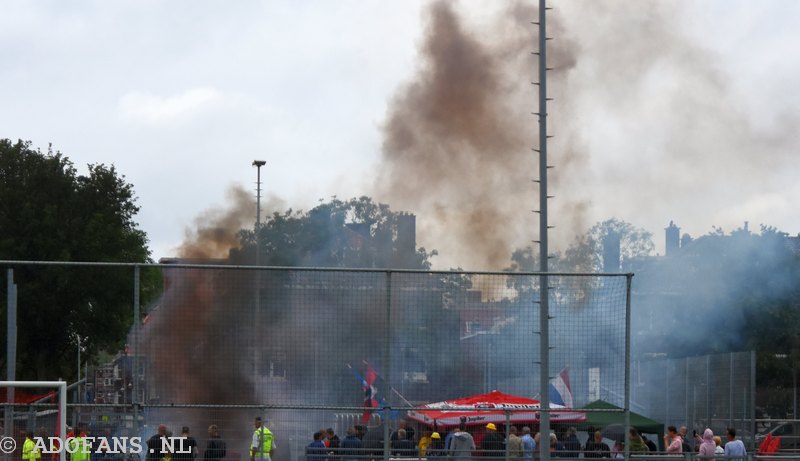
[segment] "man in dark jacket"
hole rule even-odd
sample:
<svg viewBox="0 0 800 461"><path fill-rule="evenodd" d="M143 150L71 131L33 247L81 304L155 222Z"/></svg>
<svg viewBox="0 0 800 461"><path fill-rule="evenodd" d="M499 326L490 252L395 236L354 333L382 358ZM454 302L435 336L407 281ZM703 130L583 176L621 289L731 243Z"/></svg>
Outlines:
<svg viewBox="0 0 800 461"><path fill-rule="evenodd" d="M498 432L494 423L488 423L486 426L486 434L481 443L482 456L490 458L499 459L504 458L505 453L504 446L504 437Z"/></svg>
<svg viewBox="0 0 800 461"><path fill-rule="evenodd" d="M150 437L146 442L147 450L146 461L159 461L168 454L164 449L168 447L167 436L168 431L166 425L160 424L157 429L157 433ZM80 433L77 430L76 433Z"/></svg>
<svg viewBox="0 0 800 461"><path fill-rule="evenodd" d="M191 436L189 434L189 430L188 426L184 426L182 429L181 435L178 441L176 449L172 457L173 461L195 461L198 453L197 444L196 440Z"/></svg>
<svg viewBox="0 0 800 461"><path fill-rule="evenodd" d="M220 438L220 434L217 425L211 425L208 429L209 438L207 441L204 453L204 461L221 461L226 455L226 443Z"/></svg>
<svg viewBox="0 0 800 461"><path fill-rule="evenodd" d="M405 429L399 429L397 432L397 439L391 442L392 454L396 456L416 456L416 448L413 442L407 438L407 433Z"/></svg>
<svg viewBox="0 0 800 461"><path fill-rule="evenodd" d="M592 439L588 440L584 448L584 458L610 458L610 447L602 441L603 437L601 431L596 431L594 434Z"/></svg>
<svg viewBox="0 0 800 461"><path fill-rule="evenodd" d="M334 432L333 428L329 428L326 430L329 443L328 450L329 455L328 457L328 461L340 461L339 452L341 440Z"/></svg>
<svg viewBox="0 0 800 461"><path fill-rule="evenodd" d="M324 435L323 431L318 431L313 434L313 440L306 448L306 461L325 461L326 453L326 448L322 439Z"/></svg>
<svg viewBox="0 0 800 461"><path fill-rule="evenodd" d="M366 458L366 453L362 451L362 440L357 436L358 430L354 427L349 427L347 430L347 436L341 441L339 454L340 453L342 461L358 461Z"/></svg>
<svg viewBox="0 0 800 461"><path fill-rule="evenodd" d="M565 433L562 443L564 448L563 457L572 458L579 458L581 450L581 445L579 440L576 435L577 429L574 427L569 427Z"/></svg>
<svg viewBox="0 0 800 461"><path fill-rule="evenodd" d="M436 461L442 459L446 457L446 453L444 447L444 443L439 432L433 432L431 436L431 442L428 446L426 450L426 456L429 461Z"/></svg>

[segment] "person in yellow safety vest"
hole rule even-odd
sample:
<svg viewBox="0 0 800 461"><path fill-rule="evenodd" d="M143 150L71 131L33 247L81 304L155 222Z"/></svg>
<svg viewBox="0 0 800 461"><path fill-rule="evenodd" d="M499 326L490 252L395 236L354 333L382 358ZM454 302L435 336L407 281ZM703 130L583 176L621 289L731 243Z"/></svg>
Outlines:
<svg viewBox="0 0 800 461"><path fill-rule="evenodd" d="M85 438L87 434L80 428L76 428L74 437L68 440L68 452L70 457L70 461L90 461L90 452Z"/></svg>
<svg viewBox="0 0 800 461"><path fill-rule="evenodd" d="M22 456L22 461L36 461L40 455L35 443L30 433L22 431L21 435L24 441L23 443Z"/></svg>
<svg viewBox="0 0 800 461"><path fill-rule="evenodd" d="M45 429L41 426L38 430L38 438L44 441L48 440L47 437ZM35 442L34 445L34 461L39 461L42 457L41 451L40 451L38 447L37 448Z"/></svg>
<svg viewBox="0 0 800 461"><path fill-rule="evenodd" d="M267 427L262 425L262 420L260 417L256 417L254 423L255 429L250 449L250 461L271 461L271 457L276 447L273 434Z"/></svg>

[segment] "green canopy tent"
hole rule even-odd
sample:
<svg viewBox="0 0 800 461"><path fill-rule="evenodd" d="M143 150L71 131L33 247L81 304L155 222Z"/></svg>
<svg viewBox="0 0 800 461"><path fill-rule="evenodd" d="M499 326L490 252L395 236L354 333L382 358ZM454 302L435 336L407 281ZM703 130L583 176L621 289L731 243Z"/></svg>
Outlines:
<svg viewBox="0 0 800 461"><path fill-rule="evenodd" d="M586 411L586 421L579 424L584 430L590 426L600 429L613 425L624 425L624 413L621 408L602 400L597 400L581 408L584 410L593 410L591 411ZM664 424L630 411L630 425L643 433L654 434L658 436L654 442L661 447L661 438L664 433Z"/></svg>

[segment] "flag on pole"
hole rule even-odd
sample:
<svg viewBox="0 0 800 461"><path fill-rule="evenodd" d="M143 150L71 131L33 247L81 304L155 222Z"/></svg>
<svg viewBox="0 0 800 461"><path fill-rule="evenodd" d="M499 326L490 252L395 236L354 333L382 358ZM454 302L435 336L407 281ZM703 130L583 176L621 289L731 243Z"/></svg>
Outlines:
<svg viewBox="0 0 800 461"><path fill-rule="evenodd" d="M364 398L363 403L364 411L361 418L362 421L365 425L369 420L372 412L382 404L377 400L378 386L377 382L380 376L377 373L368 363L364 362L367 368L364 377L360 374L349 364L346 365L356 379L360 382L364 393Z"/></svg>
<svg viewBox="0 0 800 461"><path fill-rule="evenodd" d="M573 399L569 379L568 368L564 368L556 377L551 380L549 387L549 396L550 402L569 408L573 408Z"/></svg>
<svg viewBox="0 0 800 461"><path fill-rule="evenodd" d="M369 420L373 408L378 408L379 404L377 400L377 389L375 385L378 375L376 371L371 366L367 364L367 369L364 377L362 381L362 387L364 391L364 411L361 418L362 423L366 424Z"/></svg>

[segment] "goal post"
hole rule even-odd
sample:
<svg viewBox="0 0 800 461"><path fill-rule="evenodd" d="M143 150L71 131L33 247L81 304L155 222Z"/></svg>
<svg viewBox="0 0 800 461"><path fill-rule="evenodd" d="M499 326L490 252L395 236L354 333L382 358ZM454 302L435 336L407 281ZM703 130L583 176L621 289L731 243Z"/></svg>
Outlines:
<svg viewBox="0 0 800 461"><path fill-rule="evenodd" d="M59 461L66 461L65 438L66 440L67 396L67 385L65 381L0 381L0 387L15 388L57 388L59 395L59 414L58 421L60 445L62 449L59 450Z"/></svg>

